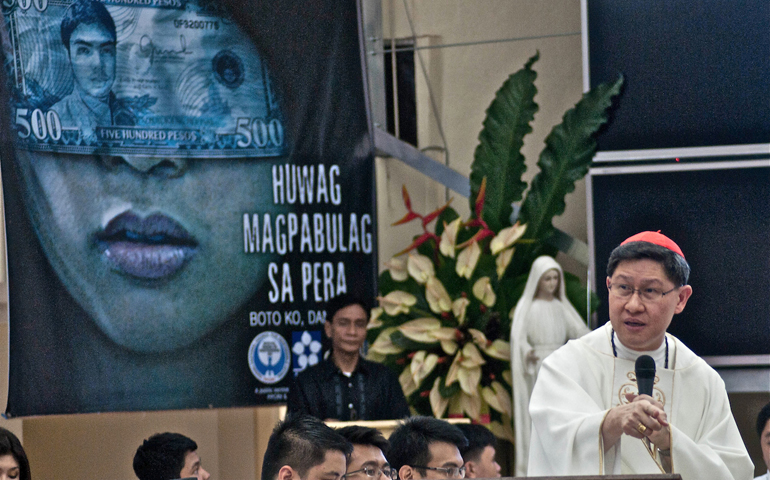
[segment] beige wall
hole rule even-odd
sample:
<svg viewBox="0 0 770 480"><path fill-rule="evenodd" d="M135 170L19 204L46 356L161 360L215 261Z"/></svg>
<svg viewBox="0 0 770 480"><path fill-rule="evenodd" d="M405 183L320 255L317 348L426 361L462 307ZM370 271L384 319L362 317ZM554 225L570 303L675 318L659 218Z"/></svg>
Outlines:
<svg viewBox="0 0 770 480"><path fill-rule="evenodd" d="M563 113L580 99L582 92L582 67L581 36L570 36L421 50L415 55L418 105L417 111L419 148L443 146L436 120L436 114L431 107L427 85L431 86L447 144L449 166L468 177L485 112L496 92L509 75L520 69L538 50L541 56L534 68L538 73L536 102L541 106L535 117L532 133L526 137L524 150L528 168L523 178L528 182L538 171L536 164L545 138L553 126L560 123ZM478 1L408 0L408 5L418 46L441 45L580 32L580 0L482 0ZM438 183L422 177L395 159L381 159L377 162L380 257L383 262L406 246L405 241L417 231L416 226L393 229L389 225L404 214L400 186L406 185L417 208L425 212L444 204L446 192ZM581 181L574 192L567 197L565 214L555 219L554 224L576 238L586 242L585 208L585 184ZM408 38L412 36L402 0L383 0L383 28L385 37ZM563 255L559 259L568 270L585 279L585 267ZM466 218L469 212L468 200L450 192L454 199L452 206ZM438 161L446 162L446 156L432 149L426 152ZM429 81L423 76L419 61L421 56Z"/></svg>

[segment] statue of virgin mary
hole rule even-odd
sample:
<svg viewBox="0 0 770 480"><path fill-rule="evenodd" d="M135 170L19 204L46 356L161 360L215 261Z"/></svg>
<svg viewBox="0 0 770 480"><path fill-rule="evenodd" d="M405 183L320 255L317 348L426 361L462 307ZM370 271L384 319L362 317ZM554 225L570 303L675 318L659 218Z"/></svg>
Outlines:
<svg viewBox="0 0 770 480"><path fill-rule="evenodd" d="M571 339L580 337L590 330L565 295L564 276L561 266L551 256L540 256L533 262L524 291L512 314L511 344L511 366L512 370L515 444L516 453L515 476L526 476L531 424L528 406L533 387L543 359Z"/></svg>

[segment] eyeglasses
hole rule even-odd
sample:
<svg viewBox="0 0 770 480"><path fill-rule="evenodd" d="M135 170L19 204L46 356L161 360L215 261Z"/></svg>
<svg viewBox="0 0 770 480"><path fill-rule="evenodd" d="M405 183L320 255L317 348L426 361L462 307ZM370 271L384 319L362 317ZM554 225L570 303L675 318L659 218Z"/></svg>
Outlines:
<svg viewBox="0 0 770 480"><path fill-rule="evenodd" d="M346 479L352 475L357 473L362 472L369 478L377 478L381 474L393 480L396 480L398 477L398 472L390 467L386 466L382 468L370 466L367 466L360 469L351 472L347 472L341 479Z"/></svg>
<svg viewBox="0 0 770 480"><path fill-rule="evenodd" d="M681 287L675 287L668 291L663 292L659 289L648 287L650 288L644 288L638 289L626 284L612 284L608 287L610 291L616 298L629 300L633 296L634 292L638 292L641 300L647 302L655 302L659 300L664 296Z"/></svg>
<svg viewBox="0 0 770 480"><path fill-rule="evenodd" d="M447 478L465 478L466 470L466 466L456 467L435 467L419 466L413 465L412 468L432 470L441 472L445 474Z"/></svg>

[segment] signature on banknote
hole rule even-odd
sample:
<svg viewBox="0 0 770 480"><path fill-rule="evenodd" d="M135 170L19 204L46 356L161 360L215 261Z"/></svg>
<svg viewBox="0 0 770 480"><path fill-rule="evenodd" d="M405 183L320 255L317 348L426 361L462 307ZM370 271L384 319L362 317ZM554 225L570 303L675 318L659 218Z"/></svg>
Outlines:
<svg viewBox="0 0 770 480"><path fill-rule="evenodd" d="M185 35L179 35L179 43L180 47L178 50L157 48L152 39L149 35L143 35L140 40L139 44L140 52L145 55L148 55L150 63L153 63L156 55L163 57L185 55L191 55L194 53L187 50L187 41Z"/></svg>

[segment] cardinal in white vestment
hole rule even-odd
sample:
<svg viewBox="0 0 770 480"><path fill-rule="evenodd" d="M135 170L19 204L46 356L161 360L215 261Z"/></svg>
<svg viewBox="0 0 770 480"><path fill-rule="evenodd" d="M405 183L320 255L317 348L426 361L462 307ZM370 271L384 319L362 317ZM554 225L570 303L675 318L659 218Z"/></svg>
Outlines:
<svg viewBox="0 0 770 480"><path fill-rule="evenodd" d="M528 475L650 474L677 473L685 480L717 479L724 480L751 480L754 469L731 412L724 384L718 374L680 341L666 332L675 314L683 310L693 290L687 283L690 269L681 250L672 240L657 232L642 232L624 241L610 256L607 281L610 322L578 340L573 340L544 360L529 404L532 423ZM638 395L634 370L636 358L649 354L657 365L652 396Z"/></svg>

